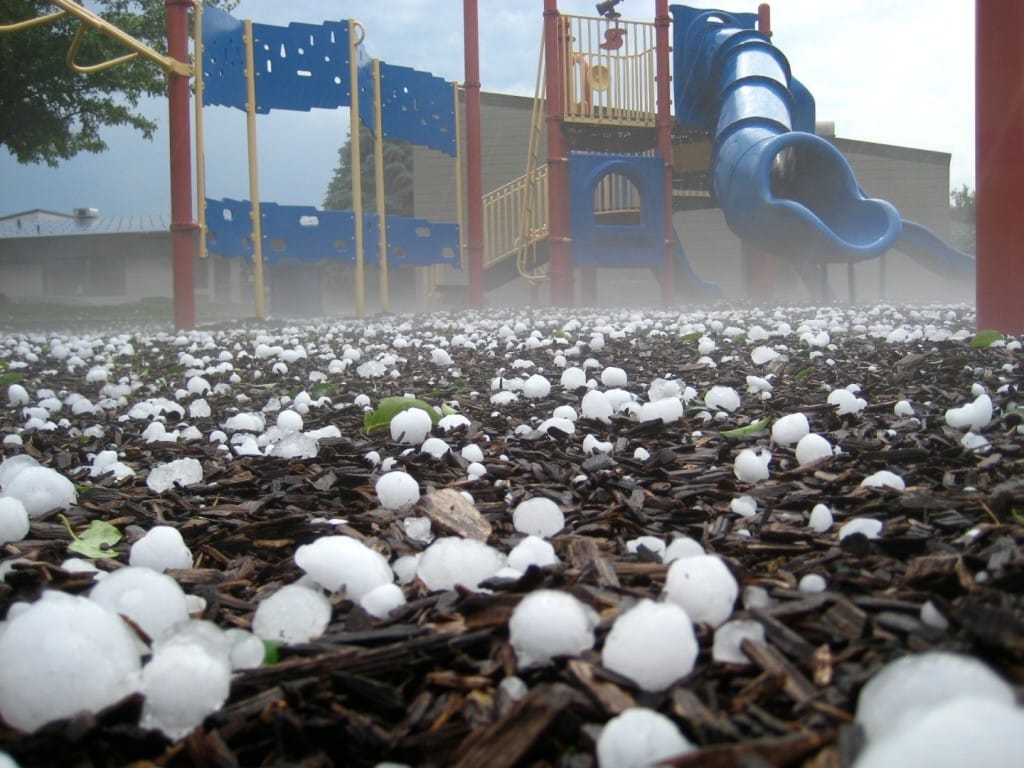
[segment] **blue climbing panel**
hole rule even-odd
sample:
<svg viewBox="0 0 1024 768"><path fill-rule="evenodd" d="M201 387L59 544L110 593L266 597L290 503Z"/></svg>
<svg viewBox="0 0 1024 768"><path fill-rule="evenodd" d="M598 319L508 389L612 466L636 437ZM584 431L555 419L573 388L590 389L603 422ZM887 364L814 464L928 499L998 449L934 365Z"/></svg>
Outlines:
<svg viewBox="0 0 1024 768"><path fill-rule="evenodd" d="M317 261L332 259L355 263L354 212L325 210L309 206L283 205L263 202L260 207L263 263L271 264L288 260ZM389 267L443 264L458 267L460 263L458 225L453 223L441 223L409 217L386 216ZM251 236L251 204L248 200L208 199L206 203L207 243L209 252L226 257L251 259L253 255ZM364 262L369 265L379 264L379 228L376 214L363 214Z"/></svg>
<svg viewBox="0 0 1024 768"><path fill-rule="evenodd" d="M664 160L658 157L575 152L569 154L570 224L574 265L580 267L662 267L666 261L664 175L666 171ZM639 210L633 214L638 223L605 223L615 215L602 216L595 211L595 195L606 178L609 184L634 187L639 197Z"/></svg>
<svg viewBox="0 0 1024 768"><path fill-rule="evenodd" d="M257 82L256 92L257 112L266 113L273 109L307 111L313 107L330 109L350 105L348 22L340 21L320 24L291 23L287 28L254 23L254 53Z"/></svg>
<svg viewBox="0 0 1024 768"><path fill-rule="evenodd" d="M246 101L245 64L245 53L242 22L223 10L211 6L203 10L202 40L203 44L203 105L227 106L244 110Z"/></svg>
<svg viewBox="0 0 1024 768"><path fill-rule="evenodd" d="M380 66L382 102L382 124L385 138L408 141L414 144L439 150L453 156L456 154L454 89L451 83L437 76L410 68L386 64L382 62Z"/></svg>

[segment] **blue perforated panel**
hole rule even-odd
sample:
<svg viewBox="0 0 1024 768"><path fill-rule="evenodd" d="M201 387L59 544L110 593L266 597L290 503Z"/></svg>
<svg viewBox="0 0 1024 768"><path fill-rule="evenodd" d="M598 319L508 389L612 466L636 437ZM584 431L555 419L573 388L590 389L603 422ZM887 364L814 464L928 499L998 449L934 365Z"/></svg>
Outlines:
<svg viewBox="0 0 1024 768"><path fill-rule="evenodd" d="M666 170L664 160L657 157L571 152L569 156L570 214L573 260L574 266L617 267L662 267L666 262L664 176ZM639 222L635 224L604 224L595 213L595 191L598 184L612 173L635 186L640 196Z"/></svg>
<svg viewBox="0 0 1024 768"><path fill-rule="evenodd" d="M315 107L331 109L349 105L351 97L349 79L348 22L342 21L319 25L292 23L287 28L254 23L254 52L256 75L257 112L266 113L273 109L285 109L305 111Z"/></svg>
<svg viewBox="0 0 1024 768"><path fill-rule="evenodd" d="M454 118L454 96L452 84L429 73L409 68L381 63L382 119L384 136L389 139L409 141L418 145L433 148L454 156L456 152Z"/></svg>
<svg viewBox="0 0 1024 768"><path fill-rule="evenodd" d="M245 58L242 22L216 7L204 8L202 29L203 51L203 79L204 87L203 100L205 105L219 105L244 109L246 100L246 86L244 74Z"/></svg>
<svg viewBox="0 0 1024 768"><path fill-rule="evenodd" d="M260 207L264 263L271 264L287 260L316 261L334 259L352 263L355 259L354 236L354 214L350 211L326 211L314 207L262 203ZM432 222L422 219L387 216L389 266L445 264L460 265L458 224ZM207 246L210 253L236 258L252 258L250 202L230 199L218 200L206 199ZM364 264L373 265L379 264L379 231L376 214L363 214Z"/></svg>
<svg viewBox="0 0 1024 768"><path fill-rule="evenodd" d="M361 122L375 134L374 99L373 67L371 58L367 54L363 45L358 47L358 71L357 75L359 98L359 113Z"/></svg>

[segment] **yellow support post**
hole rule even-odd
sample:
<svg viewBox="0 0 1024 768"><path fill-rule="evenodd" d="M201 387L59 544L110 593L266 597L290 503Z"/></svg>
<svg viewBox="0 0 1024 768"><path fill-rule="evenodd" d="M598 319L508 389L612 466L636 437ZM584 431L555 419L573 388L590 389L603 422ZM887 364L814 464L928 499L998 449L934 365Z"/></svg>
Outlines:
<svg viewBox="0 0 1024 768"><path fill-rule="evenodd" d="M256 317L265 320L266 315L262 253L262 235L258 167L258 142L256 132L256 99L253 25L251 20L244 20L244 39L246 54L246 65L245 72L247 92L246 110L247 124L247 140L252 229L253 262L254 272L254 300Z"/></svg>
<svg viewBox="0 0 1024 768"><path fill-rule="evenodd" d="M379 272L380 294L380 311L385 312L389 311L389 282L386 219L386 206L384 180L383 138L380 63L379 59L373 59L375 140L375 185L379 235Z"/></svg>
<svg viewBox="0 0 1024 768"><path fill-rule="evenodd" d="M357 41L355 34L356 27L362 30L362 26L354 20L349 19L349 46L351 95L350 104L350 133L352 185L354 224L355 268L355 292L356 316L361 318L365 316L365 281L363 241L360 129L358 83L358 55L357 48L364 38L362 34Z"/></svg>
<svg viewBox="0 0 1024 768"><path fill-rule="evenodd" d="M195 115L194 119L195 133L196 165L197 211L199 234L199 258L204 259L208 257L207 243L205 165L204 148L203 100L204 94L202 26L203 4L201 0L195 4L194 28L193 35L195 51Z"/></svg>
<svg viewBox="0 0 1024 768"><path fill-rule="evenodd" d="M464 270L466 267L466 245L463 235L465 231L465 206L463 182L462 157L462 147L459 91L460 87L458 83L453 83L454 96L453 101L455 113L454 118L455 142L456 146L455 169L456 214L459 234L460 258L460 265Z"/></svg>

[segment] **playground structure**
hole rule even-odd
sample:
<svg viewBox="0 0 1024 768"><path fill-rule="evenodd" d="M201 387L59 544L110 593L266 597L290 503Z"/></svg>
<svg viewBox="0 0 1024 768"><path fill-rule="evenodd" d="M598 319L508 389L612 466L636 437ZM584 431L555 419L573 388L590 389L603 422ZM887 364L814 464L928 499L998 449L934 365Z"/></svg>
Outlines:
<svg viewBox="0 0 1024 768"><path fill-rule="evenodd" d="M482 306L484 271L514 255L518 272L532 281L549 280L554 303L573 302L575 269L582 270L584 300L591 289L594 266L618 266L628 249L628 266L649 265L663 270L663 299L670 298L676 271L687 273L685 255L671 224L672 207L712 198L724 209L728 222L752 247L813 265L876 258L894 246L938 268L963 273L976 267L979 325L1016 332L1024 328L1024 304L1015 296L1023 268L1013 253L1024 236L1024 220L1016 213L1024 194L1018 137L1024 124L1024 106L1006 105L1006 63L1023 59L1012 31L1024 23L1024 9L1012 0L976 3L978 46L978 260L976 265L923 229L901 219L890 205L866 197L839 153L807 130L807 95L790 75L786 59L771 44L766 5L756 15L694 10L657 0L654 24L622 21L615 8L622 0L599 3L600 19L559 15L556 0L544 0L544 65L539 73L537 133L547 128L548 163L545 169L531 150L524 178L487 197L492 209L513 212L491 220L482 209L485 197L474 188L474 90L479 91L478 75L468 70L476 55L467 44L468 229L460 228L458 249L468 255L470 306ZM142 54L162 67L168 75L171 119L173 266L176 326L194 326L191 271L194 233L189 162L187 12L192 0L167 0L169 55L157 54L70 0L51 0L59 11L0 28L5 33L69 16L119 41L132 52L98 65L79 66L74 43L68 57L71 66L86 74ZM249 124L259 108L254 24L231 27L232 51L217 62L236 68L228 77L236 90L241 66ZM288 245L288 239L262 230L265 217L257 193L248 201L223 201L218 227L251 218L250 243L254 253L266 242ZM361 116L360 99L369 81L379 111L380 92L379 64L364 70L355 54L357 21L345 28L351 112ZM358 298L364 232L374 225L359 211L359 193L351 215ZM304 209L284 214L300 227L342 226L323 213ZM385 273L392 226L378 214L376 246ZM670 112L669 28L674 22L676 115ZM476 35L476 1L465 0L467 42ZM344 98L343 68L334 67L335 95ZM347 239L339 236L327 241L336 253L347 251ZM411 223L414 236L421 237L435 225ZM353 183L359 179L358 145L354 145ZM304 102L270 107L309 109L317 104ZM373 117L378 137L386 134L379 112ZM438 263L453 259L449 240ZM706 180L698 168L706 154ZM690 276L690 288L707 288ZM453 114L458 86L451 85ZM289 236L297 246L305 231ZM313 67L295 73L311 78Z"/></svg>

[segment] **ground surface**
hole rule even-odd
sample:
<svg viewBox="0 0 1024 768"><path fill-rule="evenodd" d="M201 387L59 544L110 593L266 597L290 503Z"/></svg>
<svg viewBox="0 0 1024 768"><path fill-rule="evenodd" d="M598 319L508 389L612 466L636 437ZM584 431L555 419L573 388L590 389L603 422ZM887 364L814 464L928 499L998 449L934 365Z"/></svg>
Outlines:
<svg viewBox="0 0 1024 768"><path fill-rule="evenodd" d="M1019 685L1024 671L1024 437L1017 408L1021 350L1001 346L972 349L973 318L967 309L721 311L717 314L524 312L392 318L318 325L228 326L188 335L122 328L98 336L92 352L109 363L111 382L123 376L140 383L122 408L79 418L54 431L24 434L25 446L3 446L5 456L25 450L80 484L79 504L68 515L75 528L103 518L129 534L118 551L157 522L177 526L197 558L194 569L173 573L186 590L207 599L204 617L223 627L248 626L258 600L301 575L291 558L296 547L333 531L357 536L393 560L426 546L405 536L401 520L409 514L379 508L368 450L390 456L417 478L422 491L452 488L469 491L492 529L489 543L506 553L517 540L510 511L523 498L547 495L564 509L567 527L551 539L563 563L510 582L489 582L490 592L428 592L418 581L404 587L409 603L385 622L373 619L339 595L327 634L310 644L281 649L279 662L236 675L228 703L185 741L175 744L136 726L140 702L132 698L97 717L55 723L31 736L0 727L0 745L25 765L372 765L383 760L435 766L594 765L594 740L603 721L636 703L668 714L700 750L677 765L848 765L860 745L852 719L859 688L886 660L938 647L977 655ZM643 597L658 598L668 569L650 552L628 553L626 542L644 534L667 540L685 533L724 557L742 584L765 588L772 603L733 613L760 621L769 640L744 667L712 663L710 629L700 628L701 654L694 672L663 693L646 693L601 667L600 646L615 617ZM651 380L674 377L703 394L714 383L742 392L742 407L725 418L704 423L694 402L682 420L665 426L618 414L607 424L581 418L573 435L532 430L562 403L579 408L582 391L564 392L552 355L573 348L570 366L591 358L629 373L627 389L644 401ZM595 651L520 674L530 692L516 703L499 692L502 679L518 672L506 631L509 614L523 595L540 586L568 590L600 614ZM305 415L306 429L335 424L343 437L324 441L316 459L229 458L204 438L236 410L260 410L273 398L303 391L332 400ZM473 424L447 438L456 451L442 460L406 450L385 431L366 436L354 397L412 393L436 405L454 401ZM187 383L181 352L216 363L219 350L232 351L237 384L224 371L205 376L224 391L206 396L214 412L209 419L184 419L205 434L196 442L147 443L140 437L147 421L118 420L135 401L173 395ZM59 569L70 538L55 516L35 521L28 539L4 547L6 555L28 558L0 584L0 611L47 588L85 593L90 580ZM731 463L741 448L769 446L768 430L731 438L724 431L799 411L842 452L814 468L797 467L792 449L773 446L772 478L756 484L738 482ZM60 334L12 331L0 356L7 382L97 398L98 384L85 384L86 369L50 355ZM992 393L996 416L982 431L991 447L974 453L961 446L962 431L946 427L944 412L972 400L975 383ZM186 455L203 461L204 483L156 496L144 484L149 466ZM491 379L540 372L554 383L548 398L492 406ZM355 372L326 373L348 343L400 373L367 380ZM90 454L114 446L139 474L121 483L88 478ZM838 416L826 400L829 389L857 384L868 406L857 415ZM840 525L854 516L884 521L880 539L837 538ZM282 372L252 352L259 343L307 351ZM470 481L458 449L470 441L482 446L488 475ZM861 479L884 468L903 477L906 491L860 488ZM830 531L814 534L805 521L816 503L829 504L837 521ZM922 623L918 611L929 599L951 623L945 632ZM758 515L743 519L730 511L730 501L743 494L758 499ZM0 432L15 432L25 418L2 397ZM772 399L745 393L750 374L772 377ZM613 454L585 455L581 442L588 433L614 444ZM809 572L826 577L826 592L805 594L796 585ZM781 352L777 360L758 367L749 355L760 344ZM75 436L68 430L100 423L107 432L101 440ZM432 364L430 347L444 342L455 364ZM716 343L709 367L697 348L702 335ZM894 403L910 400L915 418L895 416ZM754 324L774 334L764 341L750 341ZM460 334L476 342L476 350L452 343ZM334 516L348 521L339 527L313 521ZM533 369L514 369L516 359L533 361ZM638 446L651 458L632 458Z"/></svg>

